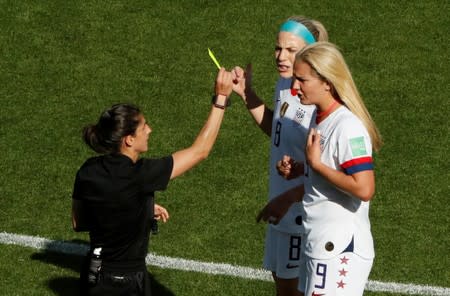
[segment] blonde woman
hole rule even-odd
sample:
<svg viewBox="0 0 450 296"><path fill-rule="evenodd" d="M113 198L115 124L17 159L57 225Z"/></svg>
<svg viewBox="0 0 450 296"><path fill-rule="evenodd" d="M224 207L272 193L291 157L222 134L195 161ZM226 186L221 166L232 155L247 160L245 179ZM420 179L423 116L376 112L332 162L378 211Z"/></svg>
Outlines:
<svg viewBox="0 0 450 296"><path fill-rule="evenodd" d="M304 245L305 261L301 268L301 275L307 280L299 285L299 290L306 295L362 295L373 263L374 250L369 218L369 205L375 191L375 183L372 150L378 151L382 144L380 135L356 88L350 72L339 50L332 43L320 42L304 48L296 57L293 79L293 89L297 90L301 104L316 106L316 112L306 144L305 191L303 202L305 213L303 223L305 228ZM292 171L282 165L281 172L286 178ZM284 158L282 164L292 163L290 158Z"/></svg>

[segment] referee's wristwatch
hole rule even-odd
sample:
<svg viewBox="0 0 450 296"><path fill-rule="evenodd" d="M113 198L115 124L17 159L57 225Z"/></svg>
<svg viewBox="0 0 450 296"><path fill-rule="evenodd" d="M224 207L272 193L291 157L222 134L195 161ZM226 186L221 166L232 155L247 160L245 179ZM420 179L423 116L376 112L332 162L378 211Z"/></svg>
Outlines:
<svg viewBox="0 0 450 296"><path fill-rule="evenodd" d="M214 95L213 94L211 103L216 107L221 109L225 109L225 108L230 106L231 104L231 100L227 97L226 96L225 103L224 105L220 104L217 102L218 98L218 95Z"/></svg>

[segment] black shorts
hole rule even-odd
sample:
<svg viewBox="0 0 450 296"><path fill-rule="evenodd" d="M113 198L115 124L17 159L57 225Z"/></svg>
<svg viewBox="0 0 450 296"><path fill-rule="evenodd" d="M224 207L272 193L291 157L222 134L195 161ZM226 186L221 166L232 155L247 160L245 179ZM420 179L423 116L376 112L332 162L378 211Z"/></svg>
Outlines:
<svg viewBox="0 0 450 296"><path fill-rule="evenodd" d="M143 269L135 271L103 270L99 271L97 280L95 284L90 284L84 271L80 276L81 283L80 290L82 296L127 296L151 296L151 283L149 274L145 267Z"/></svg>

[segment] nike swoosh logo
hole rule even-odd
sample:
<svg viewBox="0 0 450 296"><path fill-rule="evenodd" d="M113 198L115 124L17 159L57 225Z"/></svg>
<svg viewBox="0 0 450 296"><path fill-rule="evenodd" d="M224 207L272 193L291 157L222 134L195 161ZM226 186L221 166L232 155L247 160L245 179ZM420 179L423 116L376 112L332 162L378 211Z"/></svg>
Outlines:
<svg viewBox="0 0 450 296"><path fill-rule="evenodd" d="M287 270L288 269L298 268L300 266L298 265L291 265L289 262L286 266Z"/></svg>
<svg viewBox="0 0 450 296"><path fill-rule="evenodd" d="M326 294L316 294L314 290L311 296L322 296Z"/></svg>

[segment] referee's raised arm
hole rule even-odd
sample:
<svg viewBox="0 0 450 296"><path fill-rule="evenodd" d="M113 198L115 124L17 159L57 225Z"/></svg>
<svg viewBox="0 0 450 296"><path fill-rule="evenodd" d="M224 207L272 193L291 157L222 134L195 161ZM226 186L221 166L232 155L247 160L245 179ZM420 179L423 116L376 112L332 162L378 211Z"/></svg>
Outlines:
<svg viewBox="0 0 450 296"><path fill-rule="evenodd" d="M213 97L211 110L207 119L203 127L200 131L192 145L185 149L173 153L173 168L171 176L171 179L179 176L196 165L203 160L207 158L216 140L223 118L225 110L229 104L229 97L232 91L232 74L223 68L221 68L218 73L215 85L215 94Z"/></svg>

